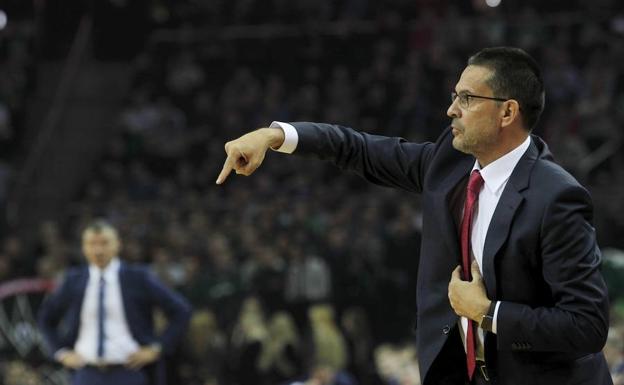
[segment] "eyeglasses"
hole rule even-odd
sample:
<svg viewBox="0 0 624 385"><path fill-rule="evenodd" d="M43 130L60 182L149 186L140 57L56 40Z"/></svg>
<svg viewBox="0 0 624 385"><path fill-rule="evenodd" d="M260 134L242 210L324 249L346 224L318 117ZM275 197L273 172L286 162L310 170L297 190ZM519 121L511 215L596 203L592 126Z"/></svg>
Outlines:
<svg viewBox="0 0 624 385"><path fill-rule="evenodd" d="M482 96L464 93L458 93L453 91L451 94L451 104L459 97L459 106L465 109L469 108L470 104L470 99L475 98L491 100L500 101L506 101L510 99Z"/></svg>

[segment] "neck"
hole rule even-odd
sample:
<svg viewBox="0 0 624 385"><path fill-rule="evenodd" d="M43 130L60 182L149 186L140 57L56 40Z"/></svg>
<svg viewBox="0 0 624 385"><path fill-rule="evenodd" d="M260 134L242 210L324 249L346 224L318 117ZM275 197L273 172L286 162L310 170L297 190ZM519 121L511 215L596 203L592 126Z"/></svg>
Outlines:
<svg viewBox="0 0 624 385"><path fill-rule="evenodd" d="M525 130L525 132L518 135L503 142L496 148L475 156L481 168L483 168L512 151L522 144L525 141L529 134Z"/></svg>

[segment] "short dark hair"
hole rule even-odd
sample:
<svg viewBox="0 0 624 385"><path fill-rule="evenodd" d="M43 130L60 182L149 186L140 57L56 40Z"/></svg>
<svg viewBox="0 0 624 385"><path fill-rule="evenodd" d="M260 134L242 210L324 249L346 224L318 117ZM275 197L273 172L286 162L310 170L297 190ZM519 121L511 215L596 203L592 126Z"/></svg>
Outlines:
<svg viewBox="0 0 624 385"><path fill-rule="evenodd" d="M98 218L87 224L84 228L82 232L84 234L89 231L89 232L100 233L104 231L110 231L118 237L118 233L115 227L109 222L102 218Z"/></svg>
<svg viewBox="0 0 624 385"><path fill-rule="evenodd" d="M471 56L468 60L468 65L483 66L494 72L487 83L493 91L495 97L514 99L519 103L525 128L530 131L534 128L544 108L544 101L545 95L543 81L538 64L529 54L520 48L508 47L493 47L484 49Z"/></svg>

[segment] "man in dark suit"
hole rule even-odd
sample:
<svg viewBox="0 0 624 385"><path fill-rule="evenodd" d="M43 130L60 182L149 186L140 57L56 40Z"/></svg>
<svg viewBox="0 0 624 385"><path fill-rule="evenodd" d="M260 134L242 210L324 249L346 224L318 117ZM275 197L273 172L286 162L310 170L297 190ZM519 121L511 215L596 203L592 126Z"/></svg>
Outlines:
<svg viewBox="0 0 624 385"><path fill-rule="evenodd" d="M165 384L165 376L163 356L174 352L177 342L186 329L192 310L185 299L160 283L155 276L142 267L125 265L118 257L120 243L116 228L103 221L97 221L87 227L82 233L82 248L89 265L69 270L59 288L44 300L40 308L39 319L40 327L55 359L68 368L74 370L71 384L76 385L112 384L117 385L138 385L151 383ZM162 309L168 320L168 325L160 337L155 334L153 320L155 308Z"/></svg>
<svg viewBox="0 0 624 385"><path fill-rule="evenodd" d="M447 384L564 384L603 385L612 383L602 351L608 331L608 305L607 290L599 270L601 259L592 224L592 203L588 192L569 174L555 163L545 143L531 132L543 110L544 100L543 83L537 63L521 49L501 47L485 49L472 56L455 87L447 113L452 121L435 143L411 143L401 139L359 133L349 128L327 124L274 122L271 126L247 134L225 145L227 158L216 184L221 184L232 170L249 176L261 163L268 148L330 160L343 169L355 171L371 182L422 194L423 208L423 231L417 283L417 342L421 379L424 385Z"/></svg>

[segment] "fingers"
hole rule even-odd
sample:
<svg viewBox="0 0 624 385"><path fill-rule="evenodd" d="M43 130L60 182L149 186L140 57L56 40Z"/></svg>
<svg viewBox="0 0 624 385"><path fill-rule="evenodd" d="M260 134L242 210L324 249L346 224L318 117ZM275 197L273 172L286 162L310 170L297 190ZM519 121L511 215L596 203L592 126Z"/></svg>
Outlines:
<svg viewBox="0 0 624 385"><path fill-rule="evenodd" d="M474 260L471 265L471 274L472 278L471 282L475 280L481 280L482 278L481 272L480 272L478 263ZM457 279L461 280L461 275L462 269L459 265L453 270L451 280Z"/></svg>
<svg viewBox="0 0 624 385"><path fill-rule="evenodd" d="M87 364L82 360L77 363L76 364L73 368L76 369L80 369L82 368Z"/></svg>
<svg viewBox="0 0 624 385"><path fill-rule="evenodd" d="M141 348L140 350L134 353L129 356L125 365L128 369L136 370L140 369L158 359L159 353L151 348Z"/></svg>
<svg viewBox="0 0 624 385"><path fill-rule="evenodd" d="M138 351L137 353L130 355L126 364L126 368L127 367L134 370L140 369L144 364L144 361Z"/></svg>
<svg viewBox="0 0 624 385"><path fill-rule="evenodd" d="M471 267L472 281L464 281L461 279L462 271L462 267L458 266L454 269L448 287L448 298L452 309L457 315L474 320L478 320L482 313L480 302L483 303L484 297L487 301L483 279L476 261L472 262Z"/></svg>
<svg viewBox="0 0 624 385"><path fill-rule="evenodd" d="M220 173L216 181L216 184L222 184L226 179L234 168L236 164L236 161L232 156L228 155L225 162L221 172Z"/></svg>
<svg viewBox="0 0 624 385"><path fill-rule="evenodd" d="M274 137L273 132L267 129L261 129L253 131L225 144L225 150L227 158L221 171L216 181L216 184L222 184L230 174L233 169L238 174L247 176L252 174L262 163L266 153L272 143L278 144L279 138Z"/></svg>
<svg viewBox="0 0 624 385"><path fill-rule="evenodd" d="M61 362L63 365L72 369L78 369L82 368L85 364L85 362L83 358L78 354L77 353L69 352L62 358Z"/></svg>
<svg viewBox="0 0 624 385"><path fill-rule="evenodd" d="M216 184L222 184L233 170L238 174L248 176L252 174L260 165L264 157L263 153L257 153L241 150L240 145L232 144L228 142L225 147L227 157L221 172L216 180Z"/></svg>
<svg viewBox="0 0 624 385"><path fill-rule="evenodd" d="M259 165L253 159L242 152L240 152L237 158L234 167L234 171L235 169L237 175L241 175L248 176L252 174Z"/></svg>

